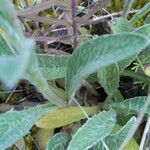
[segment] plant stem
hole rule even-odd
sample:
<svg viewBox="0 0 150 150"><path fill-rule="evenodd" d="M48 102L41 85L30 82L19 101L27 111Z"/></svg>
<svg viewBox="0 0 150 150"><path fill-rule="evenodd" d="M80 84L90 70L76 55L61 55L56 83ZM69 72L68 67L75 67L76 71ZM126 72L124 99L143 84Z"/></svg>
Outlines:
<svg viewBox="0 0 150 150"><path fill-rule="evenodd" d="M39 4L37 4L33 6L31 6L22 10L20 10L16 11L18 16L27 16L37 14L41 11L45 10L49 8L54 5L56 5L60 6L67 7L67 3L66 3L59 1L53 0L49 0L51 1L46 1Z"/></svg>
<svg viewBox="0 0 150 150"><path fill-rule="evenodd" d="M122 11L121 11L119 12L118 12L106 15L102 16L99 16L93 19L87 20L82 20L84 19L77 17L79 18L76 18L78 24L82 24L86 25L93 24L97 24L98 23L108 21L106 20L112 17L116 17L121 15L122 13ZM140 10L133 10L128 13L131 14L138 12Z"/></svg>
<svg viewBox="0 0 150 150"><path fill-rule="evenodd" d="M83 16L81 19L84 20L88 20L97 12L101 9L106 7L106 5L111 1L109 0L98 0L94 2L93 3L90 7L91 8L87 8L87 13L84 15Z"/></svg>
<svg viewBox="0 0 150 150"><path fill-rule="evenodd" d="M74 48L78 47L77 46L77 24L75 19L76 15L76 0L71 0L71 8L72 22L73 36L74 44Z"/></svg>
<svg viewBox="0 0 150 150"><path fill-rule="evenodd" d="M70 23L63 21L65 20L60 19L56 19L49 17L43 17L36 15L26 15L22 16L22 17L30 19L33 21L37 22L50 24L61 25L69 27L70 25ZM20 16L21 18L21 15L17 15Z"/></svg>
<svg viewBox="0 0 150 150"><path fill-rule="evenodd" d="M115 102L118 102L124 100L124 98L119 90L117 89L115 93L113 95L114 100L115 98Z"/></svg>

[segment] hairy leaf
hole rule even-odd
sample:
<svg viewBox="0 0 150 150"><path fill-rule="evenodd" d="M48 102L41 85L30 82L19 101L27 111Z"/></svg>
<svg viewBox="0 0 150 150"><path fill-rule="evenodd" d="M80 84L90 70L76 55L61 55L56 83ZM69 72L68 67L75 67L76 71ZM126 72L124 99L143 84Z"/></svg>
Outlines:
<svg viewBox="0 0 150 150"><path fill-rule="evenodd" d="M99 69L97 72L98 79L103 88L105 89L106 93L110 95L114 93L114 92L119 86L119 76L120 72L119 71L118 64L114 64L116 65L113 64L113 65L106 67Z"/></svg>
<svg viewBox="0 0 150 150"><path fill-rule="evenodd" d="M107 67L102 68L98 70L97 75L99 81L103 88L105 89L106 93L110 95L114 93L119 86L119 81L120 75L127 66L129 66L136 57L136 55L134 56L127 58L129 59L122 60L117 63L111 65Z"/></svg>
<svg viewBox="0 0 150 150"><path fill-rule="evenodd" d="M121 109L121 111L126 113L127 114L133 114L137 113L136 114L140 112L142 107L144 104L147 98L144 96L138 96L140 97L136 97L128 99L127 99L124 101L116 103L113 103L111 106L117 110L120 111ZM148 107L147 112L146 110L145 114L150 115L150 107Z"/></svg>
<svg viewBox="0 0 150 150"><path fill-rule="evenodd" d="M0 77L3 83L8 87L12 87L17 84L17 83L22 77L22 76L25 72L27 68L29 60L31 57L32 52L27 50L25 51L20 53L19 55L15 56L0 56L0 62L1 60L0 67Z"/></svg>
<svg viewBox="0 0 150 150"><path fill-rule="evenodd" d="M102 140L107 136L108 136L114 126L116 121L115 119L116 115L114 111L112 110L108 111L104 111L96 115L95 115L84 124L75 134L72 139L70 143L69 142L68 150L81 150L89 148L100 140Z"/></svg>
<svg viewBox="0 0 150 150"><path fill-rule="evenodd" d="M64 108L56 110L55 112L49 113L38 121L36 124L38 127L43 128L47 128L49 129L56 128L72 123L76 121L78 121L84 118L86 118L86 117L82 110L78 107L67 107L69 108ZM82 107L84 110L88 115L92 115L98 112L99 112L99 108L97 107Z"/></svg>
<svg viewBox="0 0 150 150"><path fill-rule="evenodd" d="M114 20L109 21L109 25L111 29L114 34L126 32L130 32L134 29L133 28L130 22L126 19L121 17L117 17L117 18L112 19Z"/></svg>
<svg viewBox="0 0 150 150"><path fill-rule="evenodd" d="M130 131L130 128L131 130L133 124L135 123L136 119L137 118L133 117L126 123L127 124L123 126L118 132L107 137L106 136L106 140L104 140L108 146L110 150L117 149L120 147L126 137Z"/></svg>
<svg viewBox="0 0 150 150"><path fill-rule="evenodd" d="M30 81L31 83L37 87L38 91L42 93L44 97L50 101L51 103L56 105L57 106L61 107L66 105L66 101L64 100L60 97L55 94L52 87L48 85L48 84L46 80L43 76L43 74L42 74L40 69L39 68L36 57L35 58L35 54L30 62L30 65L28 67L26 72L24 76L24 79L26 79Z"/></svg>
<svg viewBox="0 0 150 150"><path fill-rule="evenodd" d="M13 8L12 3L1 1L5 9L1 8L1 4L0 7L0 22L3 26L1 27L4 32L8 31L8 34L10 45L8 45L10 49L13 47L9 46L12 44L15 51L15 56L0 57L0 59L3 63L0 64L0 68L1 68L0 72L0 76L3 82L9 86L14 86L17 82L18 81L23 78L29 80L32 84L36 86L37 88L44 96L46 98L53 104L57 105L58 106L64 106L66 102L65 102L55 94L49 86L46 80L43 76L40 69L39 68L36 56L32 51L34 47L34 43L32 39L27 39L24 35L18 20L14 9ZM10 8L9 12L6 10ZM32 55L32 60L31 58Z"/></svg>
<svg viewBox="0 0 150 150"><path fill-rule="evenodd" d="M57 55L53 55L43 54L39 54L37 55L39 62L39 66L42 72L44 77L48 80L52 80L65 77L66 76L67 68L67 64L70 57L69 55L61 55L63 56Z"/></svg>
<svg viewBox="0 0 150 150"><path fill-rule="evenodd" d="M71 58L68 63L67 74L67 82L66 84L68 92L70 98L73 98L77 90L88 76L93 73L97 71L97 70L115 63L128 58L141 52L149 43L147 38L140 35L134 34L120 34L116 35L105 35L89 41L84 44L80 47L75 50Z"/></svg>
<svg viewBox="0 0 150 150"><path fill-rule="evenodd" d="M1 56L0 59L2 60L0 71L0 76L3 81L3 82L7 84L7 86L10 86L14 84L13 82L16 82L23 78L29 80L32 84L36 86L39 91L40 92L52 103L61 106L65 105L64 104L63 100L60 97L56 96L56 95L52 87L49 86L46 80L43 76L41 72L42 69L44 69L44 68L40 69L38 65L37 59L37 55L33 54L32 50L31 52L29 47L28 49L26 44L26 46L27 50L23 51L21 51L19 55L15 55L15 56L10 55L11 50L10 48L4 39L2 38L0 41L3 49L0 50L1 54L5 55L3 56ZM50 69L54 69L52 71L57 67L58 62L56 62L56 64ZM52 56L50 61L49 59L49 62L53 62L54 65L54 61ZM55 59L55 60L59 60L59 57ZM42 59L43 61L43 57L39 57ZM30 41L27 43L30 44ZM63 59L62 63L64 61ZM42 67L44 67L43 64ZM32 60L31 58L32 56Z"/></svg>
<svg viewBox="0 0 150 150"><path fill-rule="evenodd" d="M0 55L5 56L6 56L12 55L11 49L10 48L6 42L7 39L2 36L0 31Z"/></svg>
<svg viewBox="0 0 150 150"><path fill-rule="evenodd" d="M103 140L109 149L110 150L118 150L121 145L126 137L130 131L130 130L132 127L132 126L136 120L135 116L134 118L133 116L120 130L115 133L113 133L108 136ZM133 149L138 150L138 146L135 140L133 138L128 145L127 144L126 149L131 149L135 148ZM105 148L102 142L100 140L100 142L92 148L95 150L105 150ZM132 142L133 145L129 144Z"/></svg>
<svg viewBox="0 0 150 150"><path fill-rule="evenodd" d="M34 41L32 39L28 39L24 36L22 31L21 26L17 17L14 9L11 2L8 0L1 0L0 3L0 25L1 25L0 29L0 34L1 34L0 38L2 38L1 41L2 46L0 52L1 52L0 61L2 62L0 65L0 77L2 81L6 86L11 87L15 85L21 78L24 72L26 71L28 64L29 61L33 52L34 45ZM9 54L11 51L13 55L14 53L14 56L8 56L8 52ZM5 46L4 40L4 38L6 42L7 41Z"/></svg>
<svg viewBox="0 0 150 150"><path fill-rule="evenodd" d="M43 74L45 78L45 79L50 80L61 78L66 76L67 64L70 57L69 55L61 55L63 56L57 55L41 54L36 54L36 56L38 59L39 66L41 71ZM10 52L13 50L8 46L8 44L6 40L8 39L4 39L5 38L0 35L0 43L1 47L0 50L0 54L3 56L9 56L16 52L12 52L14 53Z"/></svg>
<svg viewBox="0 0 150 150"><path fill-rule="evenodd" d="M126 67L130 65L132 61L136 58L136 55L133 56L128 58L124 60L122 60L111 65L107 67L102 67L104 68L99 69L97 73L98 79L100 83L103 87L105 90L107 94L112 95L116 90L119 86L119 80L120 74ZM110 21L109 24L113 33L115 34L119 33L130 32L133 30L132 26L128 20L124 18L120 17L116 18L113 19L115 20Z"/></svg>
<svg viewBox="0 0 150 150"><path fill-rule="evenodd" d="M52 111L53 111L57 108L55 106L51 106L48 104L44 104L46 105L40 105L36 107L31 108L21 111L15 111L11 110L7 112L0 115L0 149L5 149L10 146L23 136L27 134L28 133L30 128L43 116L49 112Z"/></svg>
<svg viewBox="0 0 150 150"><path fill-rule="evenodd" d="M64 133L62 132L55 134L51 139L50 137L46 150L65 150L68 143L69 143L70 137L68 133Z"/></svg>

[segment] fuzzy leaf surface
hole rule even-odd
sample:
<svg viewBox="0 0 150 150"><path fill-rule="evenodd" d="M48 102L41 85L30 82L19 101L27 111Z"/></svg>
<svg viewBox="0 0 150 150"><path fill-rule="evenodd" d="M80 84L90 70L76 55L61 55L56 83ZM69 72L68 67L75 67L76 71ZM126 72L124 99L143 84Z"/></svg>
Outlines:
<svg viewBox="0 0 150 150"><path fill-rule="evenodd" d="M130 57L124 60L122 60L115 64L113 64L107 67L102 68L97 71L97 75L99 83L100 83L105 90L107 94L111 95L112 94L116 91L119 86L119 81L120 75L126 67L128 67L136 57L136 55L131 57Z"/></svg>
<svg viewBox="0 0 150 150"><path fill-rule="evenodd" d="M10 146L22 137L28 133L30 128L43 116L49 112L52 111L53 111L57 108L55 106L51 106L48 104L44 104L46 105L41 105L24 110L20 111L14 111L12 110L7 112L0 115L0 149L5 149Z"/></svg>
<svg viewBox="0 0 150 150"><path fill-rule="evenodd" d="M111 29L114 34L126 32L131 32L133 29L132 25L127 19L120 17L116 17L118 18L115 18L111 21L109 21L109 25Z"/></svg>
<svg viewBox="0 0 150 150"><path fill-rule="evenodd" d="M106 111L100 112L100 113L95 115L84 124L75 134L72 138L72 139L69 144L68 149L69 150L83 150L89 148L100 140L102 140L107 136L108 136L112 129L115 125L116 119L115 120L116 114L113 110L109 110L111 111Z"/></svg>
<svg viewBox="0 0 150 150"><path fill-rule="evenodd" d="M149 43L147 38L141 35L133 34L120 34L116 35L105 35L89 41L84 44L75 50L71 58L68 63L67 72L67 77L66 84L69 96L72 99L74 97L75 93L89 75L95 72L99 69L109 66L115 63L128 58L139 53L140 52L146 47L147 47Z"/></svg>
<svg viewBox="0 0 150 150"><path fill-rule="evenodd" d="M132 126L136 120L135 116L134 118L133 116L128 122L115 133L113 133L108 136L104 139L105 144L108 146L109 150L118 150L121 145L128 134L130 130L132 127ZM135 148L133 149L138 150L138 146L136 142L135 142L133 138L130 142L132 142L133 145L131 145L130 143L126 146L126 150L127 149ZM94 146L94 150L105 150L105 148L103 144L101 143L103 142L99 142L98 144Z"/></svg>
<svg viewBox="0 0 150 150"><path fill-rule="evenodd" d="M144 104L147 98L148 97L142 96L138 96L140 97L136 97L128 99L127 99L124 101L116 103L113 103L111 106L117 110L119 111L121 110L127 114L136 114L140 112L142 107ZM150 107L148 107L147 112L146 110L145 115L150 115Z"/></svg>
<svg viewBox="0 0 150 150"><path fill-rule="evenodd" d="M69 143L70 137L68 133L65 133L61 132L56 134L51 138L50 137L46 150L65 150L66 149L66 145Z"/></svg>
<svg viewBox="0 0 150 150"><path fill-rule="evenodd" d="M68 55L61 55L63 56L58 55L54 55L42 54L38 54L37 57L38 57L39 65L41 72L42 72L44 77L48 80L52 80L65 77L66 76L67 68L67 64L69 60L70 56Z"/></svg>
<svg viewBox="0 0 150 150"><path fill-rule="evenodd" d="M119 80L120 74L126 67L130 65L132 61L136 58L136 54L135 56L130 57L124 60L122 60L111 65L107 67L104 67L98 70L97 75L99 81L102 86L105 90L107 94L111 95L116 91L119 86ZM126 19L122 17L118 17L113 20L109 22L109 25L111 29L114 34L127 32L131 32L133 29L131 23Z"/></svg>

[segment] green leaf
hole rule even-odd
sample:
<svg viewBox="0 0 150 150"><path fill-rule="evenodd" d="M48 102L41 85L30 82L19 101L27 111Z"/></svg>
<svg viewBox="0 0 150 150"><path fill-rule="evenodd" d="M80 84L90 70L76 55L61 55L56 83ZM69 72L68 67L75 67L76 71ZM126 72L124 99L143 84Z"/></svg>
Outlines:
<svg viewBox="0 0 150 150"><path fill-rule="evenodd" d="M53 103L54 101L54 104L59 104L60 106L64 105L64 102L62 102L61 98L60 98L54 94L56 90L53 89L55 88L50 87L46 81L48 77L48 79L53 79L56 77L64 77L66 72L66 64L69 58L69 57L65 56L61 57L61 56L43 55L42 54L36 55L32 52L28 58L26 56L30 51L28 52L29 49L23 52L19 52L22 54L22 57L18 56L10 56L8 57L11 53L11 49L3 38L0 39L0 44L2 44L2 49L0 51L2 55L5 55L1 58L2 62L1 65L0 63L1 69L0 76L4 82L13 82L18 81L18 80L23 78L29 80L32 84L36 86L39 91L40 92L48 99ZM40 67L42 68L39 68L37 60L36 56L37 57L38 57L40 61ZM46 79L43 76L42 73L47 77ZM62 64L65 67L61 67ZM59 65L57 64L61 63L61 65ZM13 75L14 77L16 79L13 79ZM30 59L31 57L32 55L32 59ZM3 76L1 77L1 73ZM57 99L59 99L58 101L57 103ZM8 56L7 57L4 57L4 56ZM10 83L13 84L15 83Z"/></svg>
<svg viewBox="0 0 150 150"><path fill-rule="evenodd" d="M19 21L15 13L15 11L12 5L13 4L8 1L10 0L3 1L5 0L1 0L0 3L0 22L1 28L0 26L0 31L1 37L0 35L1 41L0 39L2 46L0 52L1 52L0 61L2 62L0 65L0 77L2 81L7 87L11 87L17 84L17 83L21 78L24 72L26 71L28 64L29 61L33 52L34 45L34 41L31 39L26 39L26 37L24 37ZM16 56L7 56L11 53L10 52ZM4 40L7 41L5 46L4 44Z"/></svg>
<svg viewBox="0 0 150 150"><path fill-rule="evenodd" d="M62 108L55 111L51 113L49 113L38 121L36 124L38 127L43 128L51 129L61 127L80 120L84 118L86 118L86 117L82 110L78 107L68 107L66 108ZM87 114L87 115L91 116L90 115L96 114L95 113L99 112L99 108L97 107L82 107Z"/></svg>
<svg viewBox="0 0 150 150"><path fill-rule="evenodd" d="M99 82L105 90L107 94L111 95L116 91L119 86L119 81L120 73L128 66L129 66L136 57L136 56L137 55L133 56L124 60L122 60L111 65L107 67L102 68L98 70L97 75ZM110 27L113 32L113 33L118 34L116 33L130 32L134 29L133 28L129 21L125 18L121 17L116 17L118 18L114 18L114 20L110 21L109 24ZM124 15L126 15L127 12L126 11Z"/></svg>
<svg viewBox="0 0 150 150"><path fill-rule="evenodd" d="M144 49L149 43L147 38L141 35L133 34L119 34L117 35L105 35L89 41L84 44L80 47L75 50L71 58L68 63L66 85L68 92L70 98L73 98L77 90L88 76L93 73L97 71L97 70L111 65L115 63L128 58L134 55L136 55Z"/></svg>
<svg viewBox="0 0 150 150"><path fill-rule="evenodd" d="M106 138L104 141L106 142L106 145L108 145L109 149L112 150L119 148L130 131L130 128L131 130L133 124L136 122L136 118L134 117L133 117L126 123L127 124L123 126L118 132L107 137Z"/></svg>
<svg viewBox="0 0 150 150"><path fill-rule="evenodd" d="M3 83L8 87L12 87L18 83L18 82L22 77L22 76L26 70L28 65L29 60L31 57L32 51L30 51L26 50L26 51L20 53L19 55L15 56L0 56L0 62L1 60L0 67L0 77Z"/></svg>
<svg viewBox="0 0 150 150"><path fill-rule="evenodd" d="M67 64L70 57L69 55L61 55L63 56L57 55L53 55L43 54L39 54L37 55L39 62L39 66L44 77L48 80L52 80L65 77L66 76L67 68Z"/></svg>
<svg viewBox="0 0 150 150"><path fill-rule="evenodd" d="M13 55L12 54L11 50L10 52L10 47L9 47L7 42L6 44L6 40L8 39L3 39L5 38L1 35L0 36L0 47L1 45L0 50L0 55L5 56ZM1 31L0 33L1 34Z"/></svg>
<svg viewBox="0 0 150 150"><path fill-rule="evenodd" d="M72 139L70 143L69 142L68 150L83 150L89 148L100 140L102 140L107 136L108 136L115 124L116 120L115 118L116 116L115 112L112 110L108 111L104 111L96 115L95 115L84 124L75 134Z"/></svg>
<svg viewBox="0 0 150 150"><path fill-rule="evenodd" d="M135 14L130 21L131 24L133 24L141 18L150 11L150 2L149 2Z"/></svg>
<svg viewBox="0 0 150 150"><path fill-rule="evenodd" d="M40 69L39 68L36 56L38 55L34 55L32 51L30 51L30 48L26 48L28 49L24 51L21 51L19 55L11 56L7 56L9 55L11 50L10 48L4 39L2 38L1 42L3 50L2 48L0 52L5 56L1 56L0 59L2 62L0 65L0 76L3 81L7 86L11 86L17 83L19 80L24 78L25 79L29 80L32 84L36 86L40 93L41 92L50 102L59 106L63 106L64 104L63 100L57 96L56 95L53 91L54 91L52 87L49 86L46 80L43 76ZM48 63L53 62L54 65L54 60L59 60L59 58L53 60L53 57L49 57L52 58L50 62ZM54 68L57 67L58 61L55 65L55 67L53 64L53 70L51 71L54 71ZM26 46L26 47L30 45L30 40ZM41 57L39 57L43 59L45 58ZM32 60L31 58L32 56Z"/></svg>
<svg viewBox="0 0 150 150"><path fill-rule="evenodd" d="M68 143L69 143L70 137L68 133L64 133L63 132L55 134L51 139L50 137L46 150L65 150Z"/></svg>
<svg viewBox="0 0 150 150"><path fill-rule="evenodd" d="M150 24L145 24L145 25L139 28L137 28L134 32L138 33L149 36L150 34Z"/></svg>
<svg viewBox="0 0 150 150"><path fill-rule="evenodd" d="M55 105L60 107L65 106L67 102L60 97L55 94L52 87L50 86L49 85L41 72L41 71L38 65L37 60L35 54L30 62L30 65L28 67L26 73L25 71L24 79L26 79L30 81L33 85L35 85L39 92L41 92L45 98L49 100L52 104L56 104Z"/></svg>
<svg viewBox="0 0 150 150"><path fill-rule="evenodd" d="M107 94L111 95L116 91L119 86L119 82L120 74L127 66L129 66L136 57L136 56L137 55L133 56L124 60L122 60L111 65L107 67L102 67L104 68L99 69L97 73L98 79L100 83L105 90ZM118 18L113 18L115 19L111 21L110 20L109 25L113 33L119 33L130 32L134 29L133 28L130 22L125 18L121 17L116 17ZM127 5L129 5L130 5L133 3L133 1L129 1L130 4L127 2L125 8L123 9L130 9L126 7L131 7ZM126 17L128 10L124 10L123 16Z"/></svg>
<svg viewBox="0 0 150 150"><path fill-rule="evenodd" d="M63 56L57 55L41 54L36 54L35 58L36 57L37 57L40 69L43 74L44 78L48 80L52 80L64 77L66 76L67 64L70 57L69 55L61 55ZM1 44L0 53L3 56L8 56L12 55L12 53L10 47L9 48L8 44L6 40L8 39L4 39L5 38L0 35L0 46Z"/></svg>
<svg viewBox="0 0 150 150"><path fill-rule="evenodd" d="M14 111L12 110L7 112L0 115L0 149L5 149L10 146L23 136L27 134L28 133L30 128L43 116L49 112L53 111L57 108L55 106L51 106L48 104L44 104L46 105L40 105L36 107L34 107L21 111Z"/></svg>
<svg viewBox="0 0 150 150"><path fill-rule="evenodd" d="M133 28L130 22L126 19L121 17L117 17L117 18L112 19L114 20L109 21L109 23L108 23L111 29L114 34L120 33L129 32L133 31Z"/></svg>
<svg viewBox="0 0 150 150"><path fill-rule="evenodd" d="M4 33L8 33L6 37L8 37L8 41L7 45L10 41L9 47L11 51L12 46L13 47L14 47L15 52L14 56L7 57L1 58L0 56L0 61L3 61L0 65L0 77L7 86L14 86L19 80L23 78L28 80L37 87L38 90L43 94L45 98L49 100L51 103L61 107L67 104L66 103L54 93L49 86L46 80L43 76L39 68L38 64L37 59L33 52L34 44L35 44L32 39L26 39L23 34L23 32L20 25L14 10L11 3L9 1L5 2L2 0L0 2L1 3L0 8L0 21L1 27L4 32ZM2 9L2 4L4 6ZM31 56L33 57L31 60Z"/></svg>
<svg viewBox="0 0 150 150"><path fill-rule="evenodd" d="M136 114L140 112L142 107L144 104L147 98L148 97L142 96L138 96L140 97L136 97L128 99L127 99L124 101L116 103L111 104L111 105L114 109L119 111L119 113L121 109L121 113L123 112L127 114ZM150 107L148 107L147 111L145 113L146 115L150 115Z"/></svg>
<svg viewBox="0 0 150 150"><path fill-rule="evenodd" d="M133 124L135 123L136 119L135 117L132 117L120 130L115 133L111 134L108 136L103 140L109 149L110 150L118 150L121 145L126 137L130 131L130 128L131 130ZM135 149L133 150L137 150L136 149L138 150L138 145L137 144L135 140L133 138L130 142L131 142L135 145L132 145L129 143L126 147L126 148L130 148L131 145L132 147L133 148ZM93 149L96 150L105 150L105 148L102 142L100 142L96 145L95 145Z"/></svg>
<svg viewBox="0 0 150 150"><path fill-rule="evenodd" d="M105 90L107 94L112 95L116 91L119 86L119 81L120 75L124 70L125 68L129 66L136 57L136 55L131 57L130 57L124 60L122 60L115 64L113 64L107 67L104 67L98 70L97 75L99 81L102 86Z"/></svg>
<svg viewBox="0 0 150 150"><path fill-rule="evenodd" d="M111 65L107 67L102 68L98 70L97 75L99 82L104 89L105 89L106 93L110 95L114 93L119 86L119 73L120 75L118 64L113 65L115 64Z"/></svg>
<svg viewBox="0 0 150 150"><path fill-rule="evenodd" d="M49 86L46 80L43 76L40 69L39 68L36 56L40 56L38 55L34 55L33 52L28 49L27 50L23 52L21 51L19 55L13 56L8 56L10 53L10 48L4 39L2 38L0 42L1 42L2 45L3 43L2 48L0 52L5 56L0 56L0 59L2 63L0 65L0 76L2 80L7 86L11 86L17 83L19 80L24 78L25 79L29 80L32 84L36 86L39 91L40 92L51 102L54 104L61 106L65 105L64 104L64 102L52 91L54 91L52 87ZM59 57L55 59L55 57L53 60L53 57L50 57L49 63L52 62L54 64L54 60L60 60L59 59ZM53 66L52 70L53 71L58 69L56 69L58 62ZM41 57L39 58L43 59L45 58ZM44 64L40 66L44 67ZM29 43L27 44L30 44L30 40ZM62 63L64 62L62 61L61 61ZM60 74L59 77L61 74L60 72ZM32 60L31 58L32 56Z"/></svg>

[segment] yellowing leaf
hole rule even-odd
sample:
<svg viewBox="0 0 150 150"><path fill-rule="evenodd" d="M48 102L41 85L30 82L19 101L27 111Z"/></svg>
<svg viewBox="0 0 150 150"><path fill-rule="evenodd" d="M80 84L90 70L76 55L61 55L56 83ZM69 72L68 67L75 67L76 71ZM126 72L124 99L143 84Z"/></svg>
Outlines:
<svg viewBox="0 0 150 150"><path fill-rule="evenodd" d="M47 129L39 129L35 135L34 134L34 138L40 149L41 150L45 150L46 146L48 143L48 139L53 136L54 130L52 129L53 130Z"/></svg>
<svg viewBox="0 0 150 150"><path fill-rule="evenodd" d="M37 122L36 125L41 128L45 128L49 129L56 128L72 123L76 121L78 121L84 118L86 118L86 117L82 110L78 107L67 107L69 108L64 108L54 111L56 112L50 113L49 113ZM88 115L92 115L98 112L99 112L99 108L97 107L82 107L84 110Z"/></svg>
<svg viewBox="0 0 150 150"><path fill-rule="evenodd" d="M128 145L123 149L126 150L139 150L139 147L135 139L133 138L129 141Z"/></svg>

